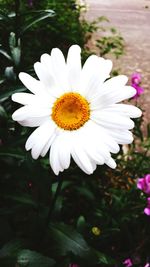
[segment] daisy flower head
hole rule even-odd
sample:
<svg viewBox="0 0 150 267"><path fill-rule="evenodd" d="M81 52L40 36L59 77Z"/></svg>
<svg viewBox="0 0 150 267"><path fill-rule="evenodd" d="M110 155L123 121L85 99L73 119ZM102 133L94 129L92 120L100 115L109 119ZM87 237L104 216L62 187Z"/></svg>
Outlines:
<svg viewBox="0 0 150 267"><path fill-rule="evenodd" d="M81 49L77 44L70 47L66 61L61 51L57 48L52 49L51 54L42 54L40 62L34 63L34 67L38 80L25 73L20 73L19 78L31 93L16 93L12 95L12 100L21 104L24 106L15 111L12 116L13 120L18 121L21 125L31 127L37 127L29 137L25 145L26 150L31 150L32 157L36 159L40 156L44 157L49 150L49 159L50 165L56 175L68 168L72 157L78 166L87 174L92 174L98 165L107 164L110 168L115 168L116 164L110 153L119 153L119 144L128 144L132 142L133 138L132 134L129 130L134 127L134 123L130 118L136 118L141 116L141 112L138 108L131 105L122 104L118 103L135 95L135 88L126 85L128 78L122 75L109 79L112 66L112 61L93 55L88 58L82 68L81 63Z"/></svg>

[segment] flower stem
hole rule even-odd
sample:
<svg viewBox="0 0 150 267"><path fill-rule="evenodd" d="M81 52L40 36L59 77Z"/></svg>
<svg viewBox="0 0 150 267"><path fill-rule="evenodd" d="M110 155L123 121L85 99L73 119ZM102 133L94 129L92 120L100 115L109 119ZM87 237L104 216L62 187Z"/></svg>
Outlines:
<svg viewBox="0 0 150 267"><path fill-rule="evenodd" d="M63 182L63 176L64 175L58 177L58 179L59 179L56 191L52 199L51 205L49 210L46 222L47 226L52 216L53 211L55 206L56 200L57 202L57 197L58 197L61 191L62 186Z"/></svg>

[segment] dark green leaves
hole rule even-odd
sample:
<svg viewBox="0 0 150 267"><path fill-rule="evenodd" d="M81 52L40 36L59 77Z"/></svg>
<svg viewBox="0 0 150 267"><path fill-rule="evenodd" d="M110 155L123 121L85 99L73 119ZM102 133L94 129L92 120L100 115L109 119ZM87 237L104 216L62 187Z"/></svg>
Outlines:
<svg viewBox="0 0 150 267"><path fill-rule="evenodd" d="M13 86L15 87L11 87L4 91L0 92L0 102L2 102L6 100L13 94L18 92L22 92L26 90L26 88L22 86Z"/></svg>
<svg viewBox="0 0 150 267"><path fill-rule="evenodd" d="M49 267L53 266L55 262L54 260L49 258L49 257L44 256L37 252L31 250L25 249L18 253L17 262L19 266L20 267L26 267L24 266L31 267Z"/></svg>
<svg viewBox="0 0 150 267"><path fill-rule="evenodd" d="M0 265L3 266L7 266L11 267L12 266L16 266L15 263L17 263L17 266L20 267L26 267L24 266L31 267L50 267L54 265L55 263L55 261L54 260L35 251L27 249L25 249L23 248L27 246L25 242L21 240L13 240L5 245L0 251Z"/></svg>
<svg viewBox="0 0 150 267"><path fill-rule="evenodd" d="M33 13L35 14L35 15L28 19L26 23L22 28L21 30L21 34L25 33L27 30L36 24L50 17L53 17L55 13L51 10L41 10ZM29 12L28 14L30 14Z"/></svg>
<svg viewBox="0 0 150 267"><path fill-rule="evenodd" d="M18 66L20 64L21 50L21 42L20 38L17 38L16 34L13 32L10 33L9 41L9 45L11 53L12 58L15 66Z"/></svg>
<svg viewBox="0 0 150 267"><path fill-rule="evenodd" d="M63 256L71 254L75 255L76 257L81 259L81 261L85 260L87 265L94 264L102 263L107 264L111 262L113 262L111 258L108 257L104 254L98 251L97 251L89 246L83 237L83 236L70 226L62 223L58 223L54 224L50 224L49 234L53 242L54 248L58 255L63 255Z"/></svg>
<svg viewBox="0 0 150 267"><path fill-rule="evenodd" d="M55 244L60 254L61 255L65 255L69 252L73 252L72 253L81 257L82 257L89 252L89 248L86 242L81 235L72 228L62 223L58 224L54 224L56 225L51 224L49 229L51 237L55 240Z"/></svg>

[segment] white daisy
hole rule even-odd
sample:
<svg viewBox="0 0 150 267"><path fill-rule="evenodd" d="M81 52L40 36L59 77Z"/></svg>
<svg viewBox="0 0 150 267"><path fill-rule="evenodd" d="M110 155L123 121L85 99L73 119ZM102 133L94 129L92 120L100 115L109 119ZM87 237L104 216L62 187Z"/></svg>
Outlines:
<svg viewBox="0 0 150 267"><path fill-rule="evenodd" d="M130 118L136 118L141 116L141 112L138 108L131 105L121 104L117 104L121 101L134 96L137 91L130 86L126 86L127 81L127 77L122 75L109 79L112 66L112 62L95 55L90 56L81 68L81 49L77 44L70 47L66 61L61 51L57 48L52 50L51 55L45 54L41 55L41 61L34 64L34 68L39 80L35 79L29 75L23 72L19 74L19 78L32 94L26 93L16 93L12 95L12 100L21 104L24 106L15 111L12 116L13 120L18 121L21 125L31 127L37 127L29 137L25 146L27 151L31 149L32 158L37 159L40 155L44 157L50 149L49 160L51 167L56 175L68 168L72 157L75 162L85 173L90 174L96 169L96 165L106 164L112 168L116 168L116 162L111 158L111 153L119 153L119 144L128 144L132 142L133 138L132 134L129 130L134 127L134 123Z"/></svg>

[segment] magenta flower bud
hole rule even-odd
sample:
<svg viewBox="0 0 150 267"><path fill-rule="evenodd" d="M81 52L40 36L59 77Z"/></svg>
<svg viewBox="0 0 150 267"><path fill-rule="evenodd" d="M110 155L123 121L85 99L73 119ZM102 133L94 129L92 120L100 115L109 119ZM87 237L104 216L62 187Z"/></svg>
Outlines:
<svg viewBox="0 0 150 267"><path fill-rule="evenodd" d="M146 215L150 216L150 197L148 197L147 200L147 206L144 210L144 212Z"/></svg>
<svg viewBox="0 0 150 267"><path fill-rule="evenodd" d="M131 267L133 265L131 259L129 258L127 259L122 263L127 267Z"/></svg>
<svg viewBox="0 0 150 267"><path fill-rule="evenodd" d="M137 188L141 190L145 193L150 195L150 174L148 174L143 177L145 178L142 178L138 179L137 186Z"/></svg>
<svg viewBox="0 0 150 267"><path fill-rule="evenodd" d="M132 88L133 86L136 90L136 94L132 97L135 99L137 99L144 91L144 89L140 86L141 80L141 75L138 73L133 73L131 77L131 82Z"/></svg>
<svg viewBox="0 0 150 267"><path fill-rule="evenodd" d="M69 264L69 267L79 267L79 265L75 264Z"/></svg>
<svg viewBox="0 0 150 267"><path fill-rule="evenodd" d="M144 93L144 89L138 85L136 84L131 84L133 88L134 87L136 89L136 93L133 97L133 99L137 99L140 95Z"/></svg>
<svg viewBox="0 0 150 267"><path fill-rule="evenodd" d="M133 73L131 77L131 83L136 84L138 85L141 81L141 74L137 73Z"/></svg>

